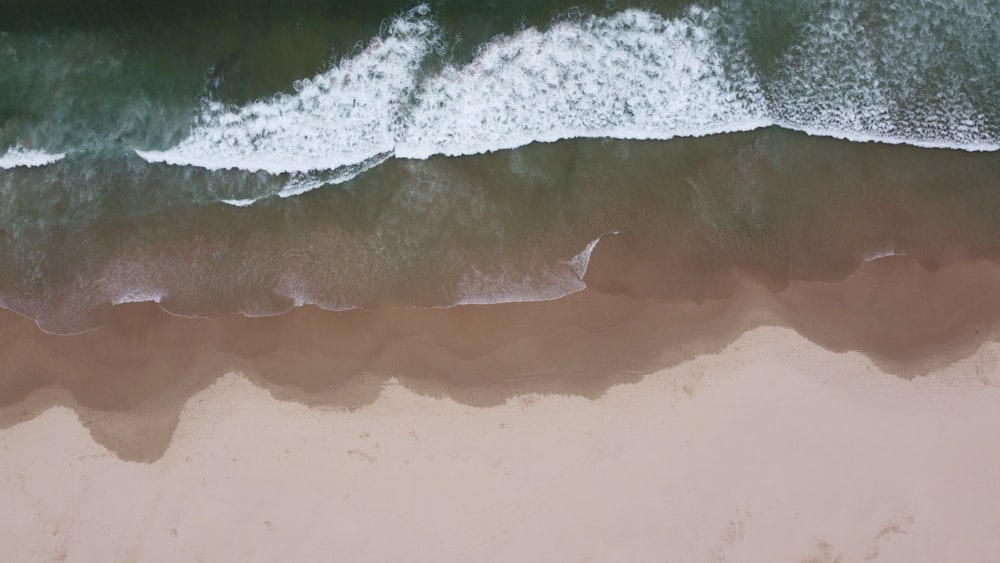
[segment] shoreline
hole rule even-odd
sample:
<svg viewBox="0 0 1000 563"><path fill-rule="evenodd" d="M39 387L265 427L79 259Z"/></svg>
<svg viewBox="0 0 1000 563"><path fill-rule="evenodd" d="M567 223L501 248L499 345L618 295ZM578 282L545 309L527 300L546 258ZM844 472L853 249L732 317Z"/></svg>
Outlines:
<svg viewBox="0 0 1000 563"><path fill-rule="evenodd" d="M989 261L967 261L930 272L908 257L890 256L864 264L858 272L841 282L793 282L777 293L747 278L736 284L731 296L696 304L637 299L587 289L557 301L432 309L388 309L330 312L307 306L276 317L195 319L171 316L152 303L115 307L105 327L80 335L56 336L43 333L28 319L0 311L0 355L5 361L0 387L0 431L32 419L56 405L74 409L97 441L123 459L152 462L165 453L184 404L227 372L237 371L278 399L316 407L355 410L374 403L390 379L421 395L448 398L471 407L491 407L531 393L570 395L597 400L616 385L637 382L661 370L681 366L701 356L719 353L748 331L765 326L787 327L827 351L859 351L883 371L907 379L923 376L971 356L986 343L1000 341L1000 268Z"/></svg>

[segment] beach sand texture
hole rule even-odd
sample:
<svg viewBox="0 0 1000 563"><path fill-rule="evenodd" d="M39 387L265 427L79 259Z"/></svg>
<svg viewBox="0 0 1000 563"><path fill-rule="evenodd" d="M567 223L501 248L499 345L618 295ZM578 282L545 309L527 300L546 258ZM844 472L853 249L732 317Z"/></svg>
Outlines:
<svg viewBox="0 0 1000 563"><path fill-rule="evenodd" d="M330 411L277 400L239 375L229 373L193 397L184 407L171 445L160 459L148 464L123 461L94 442L71 409L57 407L0 434L4 499L2 543L10 560L134 561L441 560L832 561L989 561L1000 551L997 432L1000 428L1000 346L992 342L956 365L912 381L885 374L859 353L830 353L787 329L760 328L745 334L724 350L613 388L597 400L575 396L527 394L487 409L420 395L390 381L373 404L353 411Z"/></svg>

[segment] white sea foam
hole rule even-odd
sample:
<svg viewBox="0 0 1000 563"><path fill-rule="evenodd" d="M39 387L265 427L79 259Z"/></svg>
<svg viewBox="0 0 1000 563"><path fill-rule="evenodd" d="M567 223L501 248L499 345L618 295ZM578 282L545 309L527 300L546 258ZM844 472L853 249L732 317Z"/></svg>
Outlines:
<svg viewBox="0 0 1000 563"><path fill-rule="evenodd" d="M997 69L974 53L996 40L989 37L990 19L996 14L980 2L934 2L906 8L897 3L887 3L874 9L870 3L853 0L835 0L802 11L797 41L781 55L776 73L768 78L771 102L766 113L776 125L814 135L860 142L873 142L976 151L1000 150L995 128L1000 115L985 116L970 99L970 90L983 96L983 88L968 88L968 81L995 73Z"/></svg>
<svg viewBox="0 0 1000 563"><path fill-rule="evenodd" d="M48 165L58 161L65 157L64 153L53 154L38 150L24 148L20 145L15 145L8 149L6 153L0 156L0 169L11 169L21 167L35 167Z"/></svg>
<svg viewBox="0 0 1000 563"><path fill-rule="evenodd" d="M961 150L968 152L990 152L1000 150L1000 142L980 137L970 137L968 141L945 139L910 137L885 133L878 133L804 125L777 120L772 124L788 129L796 130L809 135L832 138L861 143L870 142L892 145L906 145L924 148Z"/></svg>
<svg viewBox="0 0 1000 563"><path fill-rule="evenodd" d="M539 274L527 275L522 273L502 272L495 275L475 270L465 276L459 286L460 296L455 305L475 304L479 305L521 302L549 301L558 299L585 289L587 284L582 280L588 268L592 252L603 236L592 241L578 254Z"/></svg>
<svg viewBox="0 0 1000 563"><path fill-rule="evenodd" d="M872 251L864 258L864 262L869 262L878 260L886 257L905 256L908 254L904 251L900 250L896 250L892 244L887 244Z"/></svg>
<svg viewBox="0 0 1000 563"><path fill-rule="evenodd" d="M858 14L844 8L821 13L805 26L806 40L789 51L782 70L765 89L735 46L720 43L719 30L726 15L694 7L675 19L640 10L628 10L609 17L582 17L502 36L481 47L471 62L421 76L418 68L435 47L439 33L425 5L394 20L364 51L345 59L329 71L296 85L296 94L278 96L235 109L210 104L189 137L170 150L138 153L149 161L218 169L235 168L294 174L279 196L293 196L323 185L348 180L392 156L423 159L435 155L468 155L569 138L665 139L749 130L772 125L843 139L986 151L1000 149L990 119L977 112L959 86L938 93L946 99L902 103L881 82L900 82L930 63L912 54L893 51L889 39L874 45ZM892 69L870 52L879 51L882 57L899 57L900 68Z"/></svg>
<svg viewBox="0 0 1000 563"><path fill-rule="evenodd" d="M249 206L258 201L258 198L249 198L247 199L223 199L220 201L231 206L240 207L245 207Z"/></svg>
<svg viewBox="0 0 1000 563"><path fill-rule="evenodd" d="M531 28L511 37L502 37L483 47L470 65L448 68L423 84L408 129L396 151L396 156L423 159L433 154L462 155L515 147L534 142L580 137L603 137L637 139L663 139L753 128L762 124L755 102L757 87L747 78L738 90L726 75L713 34L715 13L692 8L686 18L673 20L633 9L608 18L592 17L579 21L557 23L544 32Z"/></svg>
<svg viewBox="0 0 1000 563"><path fill-rule="evenodd" d="M355 164L345 165L332 170L294 173L278 193L279 197L290 197L304 193L325 185L342 183L382 163L390 157L391 153L383 153L373 155Z"/></svg>
<svg viewBox="0 0 1000 563"><path fill-rule="evenodd" d="M166 295L164 291L156 289L149 289L129 288L127 290L115 293L111 303L115 305L130 303L136 303L151 302L160 303Z"/></svg>
<svg viewBox="0 0 1000 563"><path fill-rule="evenodd" d="M294 94L282 94L239 108L230 108L216 102L207 103L198 125L189 136L177 146L165 151L137 151L146 161L218 169L236 168L252 171L265 171L273 174L336 169L360 164L380 154L392 152L397 144L398 121L405 112L404 105L417 80L415 74L434 43L435 24L427 17L428 7L421 6L393 21L383 37L374 38L364 50L351 58L346 58L328 72L297 82Z"/></svg>

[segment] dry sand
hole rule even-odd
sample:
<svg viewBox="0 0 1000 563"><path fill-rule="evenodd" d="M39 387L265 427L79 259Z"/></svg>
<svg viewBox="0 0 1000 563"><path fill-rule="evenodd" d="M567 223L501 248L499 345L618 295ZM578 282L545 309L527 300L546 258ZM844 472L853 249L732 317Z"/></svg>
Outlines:
<svg viewBox="0 0 1000 563"><path fill-rule="evenodd" d="M351 412L281 401L235 372L194 394L184 406L168 449L152 463L125 462L93 440L74 410L57 405L0 431L0 543L5 561L415 561L488 560L715 562L720 561L833 561L960 562L997 561L1000 546L1000 344L988 342L972 355L926 376L906 379L885 373L860 353L832 353L788 329L764 327L743 334L718 354L707 354L614 387L598 398L531 394L514 396L499 406L475 407L420 394L389 380L374 401Z"/></svg>

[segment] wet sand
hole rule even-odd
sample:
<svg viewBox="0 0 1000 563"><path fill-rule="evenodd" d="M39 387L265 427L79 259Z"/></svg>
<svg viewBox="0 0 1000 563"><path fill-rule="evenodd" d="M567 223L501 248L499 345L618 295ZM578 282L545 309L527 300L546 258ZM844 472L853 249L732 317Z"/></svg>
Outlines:
<svg viewBox="0 0 1000 563"><path fill-rule="evenodd" d="M930 272L911 258L895 256L869 262L840 282L794 282L776 292L745 276L727 297L695 304L615 295L592 288L553 302L429 309L390 308L332 313L304 306L279 317L198 319L170 316L151 303L116 307L103 328L74 336L47 335L24 317L0 312L0 491L10 509L0 513L0 541L17 560L194 560L233 561L330 558L353 560L508 560L540 554L558 560L748 561L988 561L1000 548L997 433L1000 429L1000 267L988 260L965 260ZM594 253L591 281L617 262Z"/></svg>

